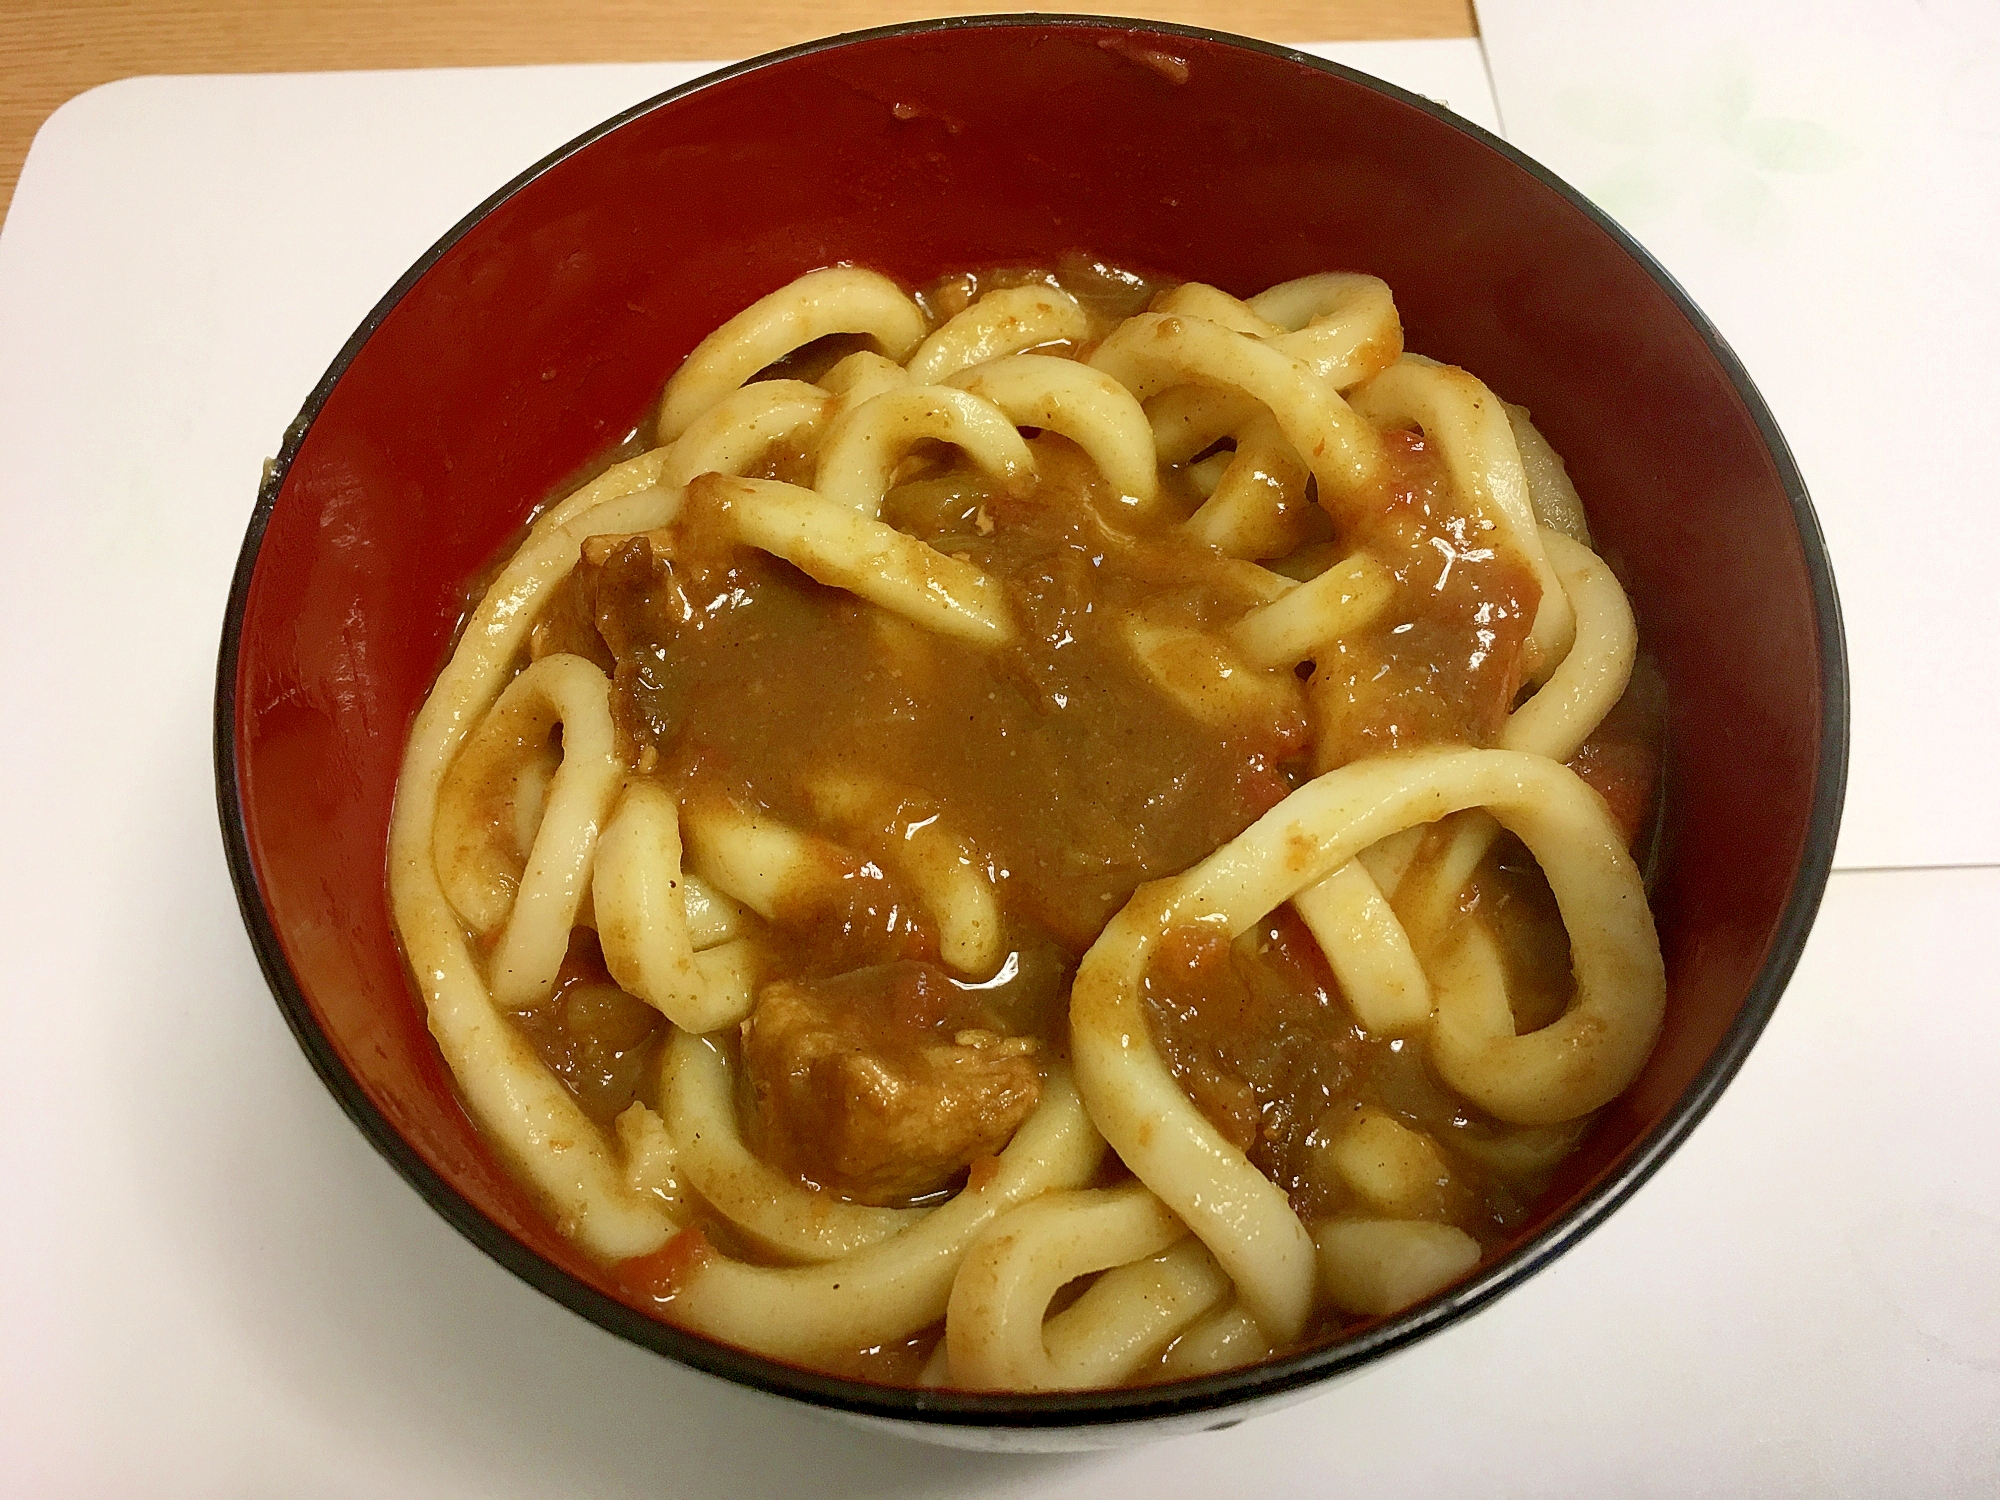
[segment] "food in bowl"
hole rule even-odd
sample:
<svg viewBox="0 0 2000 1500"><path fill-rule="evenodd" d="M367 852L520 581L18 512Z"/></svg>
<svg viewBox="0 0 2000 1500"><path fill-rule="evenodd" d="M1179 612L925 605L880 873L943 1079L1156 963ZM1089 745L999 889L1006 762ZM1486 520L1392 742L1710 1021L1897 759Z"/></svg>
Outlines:
<svg viewBox="0 0 2000 1500"><path fill-rule="evenodd" d="M1657 808L1661 694L1563 466L1527 419L1466 372L1407 353L1390 288L1363 274L1306 275L1247 299L1073 259L1055 269L950 276L916 293L853 265L812 272L729 319L671 376L647 441L547 507L483 592L410 735L390 836L394 918L444 1056L472 1115L568 1238L607 1265L632 1304L707 1337L802 1366L884 1382L1014 1392L1140 1384L1225 1370L1326 1339L1434 1294L1504 1247L1590 1119L1638 1076L1661 1025L1666 978L1640 871Z"/></svg>

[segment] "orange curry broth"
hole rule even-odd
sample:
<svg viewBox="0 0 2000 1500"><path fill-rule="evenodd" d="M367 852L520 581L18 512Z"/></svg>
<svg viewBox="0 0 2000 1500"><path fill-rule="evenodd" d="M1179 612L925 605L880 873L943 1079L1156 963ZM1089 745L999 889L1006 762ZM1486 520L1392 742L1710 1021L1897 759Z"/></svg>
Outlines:
<svg viewBox="0 0 2000 1500"><path fill-rule="evenodd" d="M1269 722L1224 733L1191 717L1150 679L1120 632L1128 615L1220 633L1259 599L1248 568L1175 534L1201 499L1184 469L1164 473L1166 504L1143 516L1112 494L1081 451L1056 434L1029 435L1038 478L1021 492L1004 491L936 444L905 465L883 506L883 519L998 578L1022 628L1013 644L989 650L925 631L750 547L715 543L714 500L697 484L680 518L662 532L595 545L542 612L531 651L582 653L612 674L614 722L627 763L689 798L726 797L812 830L809 779L848 770L903 789L908 817L941 809L987 862L1012 955L997 984L943 974L935 925L902 882L860 853L841 871L840 896L753 926L769 980L928 970L968 995L978 1024L1066 1052L1068 983L1078 959L1140 882L1180 872L1232 838L1311 776L1361 757L1443 742L1492 746L1522 691L1538 589L1531 571L1456 505L1437 452L1416 432L1390 432L1381 481L1342 512L1342 537L1316 512L1307 545L1276 566L1299 577L1365 546L1396 576L1391 608L1282 682ZM1524 1218L1547 1174L1490 1167L1510 1129L1483 1117L1432 1078L1420 1042L1365 1037L1305 927L1284 908L1236 941L1188 928L1161 941L1145 978L1154 1036L1193 1102L1314 1220L1356 1207L1327 1159L1333 1134L1361 1108L1380 1109L1432 1134L1450 1167L1427 1211L1493 1246ZM600 1124L652 1091L665 1022L609 981L593 933L579 929L553 1003L517 1018L545 1060ZM1541 871L1517 840L1501 837L1466 888L1457 917L1490 922L1505 948L1522 1030L1555 1018L1570 999L1568 943ZM1642 669L1625 701L1573 762L1637 842L1657 801L1661 705L1656 676ZM628 1299L665 1317L684 1275L716 1251L756 1258L725 1225L698 1211L691 1228L617 1273ZM886 1381L913 1381L938 1332L857 1355L840 1372ZM778 451L755 476L810 484L809 455ZM750 1138L809 1184L814 1176L750 1118ZM946 313L982 288L970 279L930 290ZM1449 842L1448 823L1426 837L1412 874ZM1098 291L1134 311L1144 297L1115 283Z"/></svg>

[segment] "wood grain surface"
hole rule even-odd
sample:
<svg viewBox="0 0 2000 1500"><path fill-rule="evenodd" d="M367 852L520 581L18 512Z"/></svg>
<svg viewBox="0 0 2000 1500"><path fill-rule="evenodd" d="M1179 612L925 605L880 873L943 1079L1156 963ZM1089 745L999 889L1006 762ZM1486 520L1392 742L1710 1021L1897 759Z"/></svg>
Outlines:
<svg viewBox="0 0 2000 1500"><path fill-rule="evenodd" d="M0 0L0 215L4 215L35 131L67 99L101 83L141 75L740 58L829 34L923 17L993 11L1002 4L927 0L491 0L131 0ZM1475 35L1471 0L1162 0L1135 4L1101 0L1095 4L1041 4L1042 10L1114 12L1232 30L1282 42Z"/></svg>

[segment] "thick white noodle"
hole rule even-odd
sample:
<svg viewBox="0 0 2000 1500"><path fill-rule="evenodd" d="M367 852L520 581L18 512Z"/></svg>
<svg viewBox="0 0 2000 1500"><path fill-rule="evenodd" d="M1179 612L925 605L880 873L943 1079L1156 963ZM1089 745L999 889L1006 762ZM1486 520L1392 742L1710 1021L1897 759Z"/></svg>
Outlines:
<svg viewBox="0 0 2000 1500"><path fill-rule="evenodd" d="M1077 343L1089 337L1090 319L1072 295L1048 286L1032 285L989 292L932 333L909 359L906 367L914 380L926 384L942 382L969 367L1034 348L1059 343Z"/></svg>
<svg viewBox="0 0 2000 1500"><path fill-rule="evenodd" d="M1244 303L1208 287L1191 283L1155 301L1153 312L1201 317L1262 341L1280 353L1301 361L1340 392L1346 392L1391 365L1402 354L1402 330L1388 286L1374 277L1334 273L1281 284ZM1164 391L1145 402L1162 464L1181 464L1223 437L1239 433L1258 408L1254 399L1240 392L1206 385L1185 385Z"/></svg>
<svg viewBox="0 0 2000 1500"><path fill-rule="evenodd" d="M697 953L690 927L682 861L679 805L670 790L655 782L637 781L626 788L599 843L593 882L596 920L607 968L621 988L653 1005L678 1027L700 1034L742 1021L752 998L747 984L728 982L729 970L716 977L707 971L735 955L728 944Z"/></svg>
<svg viewBox="0 0 2000 1500"><path fill-rule="evenodd" d="M1437 1218L1443 1206L1441 1192L1451 1175L1433 1137L1378 1109L1370 1107L1359 1110L1333 1141L1328 1156L1339 1175L1374 1211L1399 1218Z"/></svg>
<svg viewBox="0 0 2000 1500"><path fill-rule="evenodd" d="M1235 451L1207 500L1185 524L1187 535L1232 557L1251 559L1282 557L1296 549L1309 536L1310 506L1306 489L1310 471L1268 411L1258 411L1237 431Z"/></svg>
<svg viewBox="0 0 2000 1500"><path fill-rule="evenodd" d="M1426 827L1418 825L1394 834L1363 851L1358 859L1385 896L1391 899L1395 897L1427 834Z"/></svg>
<svg viewBox="0 0 2000 1500"><path fill-rule="evenodd" d="M688 1207L674 1147L661 1117L644 1103L635 1101L615 1118L612 1131L624 1160L624 1181L628 1190L642 1198L654 1198L677 1223L684 1215Z"/></svg>
<svg viewBox="0 0 2000 1500"><path fill-rule="evenodd" d="M1407 925L1433 937L1448 927L1465 886L1501 828L1484 812L1469 810L1456 816L1452 842L1424 874L1424 888L1402 899L1404 918L1399 920L1376 890L1373 901L1356 880L1344 894L1357 922L1364 908L1373 938L1365 941L1354 925L1343 926L1332 906L1308 893L1295 903L1346 988L1353 977L1349 998L1364 1029L1376 1034L1405 1034L1418 1025L1413 971L1420 973ZM1629 604L1609 569L1592 552L1559 532L1544 527L1541 537L1575 613L1576 631L1562 662L1530 699L1511 714L1501 736L1501 748L1539 754L1560 762L1570 759L1624 693L1636 659L1637 635Z"/></svg>
<svg viewBox="0 0 2000 1500"><path fill-rule="evenodd" d="M1270 1339L1256 1319L1237 1302L1217 1308L1190 1328L1168 1349L1160 1372L1169 1379L1185 1379L1251 1364L1270 1356L1274 1351Z"/></svg>
<svg viewBox="0 0 2000 1500"><path fill-rule="evenodd" d="M762 381L730 393L694 421L668 451L661 482L681 488L702 473L742 474L779 441L804 442L818 433L832 398L817 386L790 380Z"/></svg>
<svg viewBox="0 0 2000 1500"><path fill-rule="evenodd" d="M509 732L489 714L448 771L440 788L432 847L445 895L469 928L483 937L493 934L507 919L539 829L560 754L550 740L552 716L534 713L540 731L526 736Z"/></svg>
<svg viewBox="0 0 2000 1500"><path fill-rule="evenodd" d="M1038 285L991 293L927 337L922 310L887 277L836 266L766 296L697 346L662 396L658 449L617 465L548 509L484 596L413 727L390 828L391 905L436 1038L474 1117L569 1237L607 1262L655 1251L699 1200L777 1267L696 1252L666 1311L683 1326L781 1359L821 1364L949 1320L926 1381L979 1389L1082 1389L1158 1373L1182 1377L1256 1360L1298 1337L1316 1300L1365 1314L1407 1307L1476 1264L1477 1243L1437 1222L1445 1163L1429 1136L1370 1111L1333 1143L1328 1160L1377 1218L1303 1226L1281 1192L1199 1115L1154 1047L1140 994L1150 953L1166 932L1196 922L1236 936L1289 900L1324 948L1363 1028L1382 1035L1423 1031L1437 1073L1469 1100L1527 1133L1452 1145L1528 1181L1572 1145L1581 1120L1631 1083L1658 1032L1665 978L1642 889L1602 802L1562 766L1625 690L1637 645L1629 605L1587 538L1567 473L1528 422L1464 372L1407 357L1389 288L1367 275L1302 277L1245 301L1200 283L1178 287L1117 328L1086 363L1022 350L1083 342L1092 320L1068 294ZM998 580L874 518L915 444L948 441L1003 487L1033 477L1023 426L1077 443L1126 505L1154 503L1160 472L1230 438L1188 532L1218 548L1252 607L1226 640L1130 612L1122 626L1160 688L1224 733L1272 728L1303 712L1293 665L1377 617L1392 592L1386 568L1359 553L1297 583L1252 561L1293 551L1308 474L1334 516L1376 475L1383 449L1374 424L1419 424L1441 449L1459 494L1538 572L1536 694L1508 719L1501 751L1438 749L1355 763L1316 779L1195 867L1140 889L1086 954L1071 996L1072 1062L1053 1061L1040 1104L976 1185L933 1209L872 1209L811 1188L759 1159L741 1134L728 1049L709 1038L749 1013L766 961L755 917L789 921L862 866L850 848L731 802L692 800L627 773L615 754L604 673L580 657L552 654L517 672L531 626L589 537L661 531L695 486L726 534L880 606L885 628L1003 646L1018 627ZM576 923L596 927L614 978L674 1022L656 1097L597 1127L505 1013L545 1001ZM1005 943L989 865L925 799L852 774L804 786L819 821L908 880L938 921L943 959L966 975L992 971ZM1517 1036L1493 932L1456 911L1459 889L1502 825L1540 860L1571 936L1577 998L1555 1023ZM815 384L750 377L830 333L872 338ZM744 477L780 446L818 455L814 490ZM1426 825L1456 814L1450 843L1405 880ZM1092 1190L1108 1139L1140 1181ZM1063 1313L1046 1311L1065 1282L1102 1273ZM477 958L466 928L495 943L490 964Z"/></svg>
<svg viewBox="0 0 2000 1500"><path fill-rule="evenodd" d="M951 1291L946 1323L950 1384L965 1389L1047 1390L1101 1387L1129 1378L1161 1353L1172 1339L1229 1295L1229 1281L1182 1223L1140 1184L1046 1195L1001 1216L970 1248ZM1048 1318L1050 1300L1070 1281L1097 1272L1106 1272L1061 1314Z"/></svg>
<svg viewBox="0 0 2000 1500"><path fill-rule="evenodd" d="M1131 613L1120 624L1132 654L1158 689L1190 716L1223 735L1254 735L1304 720L1304 689L1292 671L1260 668L1244 660L1226 639L1193 627L1150 620Z"/></svg>
<svg viewBox="0 0 2000 1500"><path fill-rule="evenodd" d="M835 267L807 274L749 306L700 342L665 387L658 423L658 440L666 444L680 437L695 420L764 368L806 344L835 333L872 336L886 356L900 362L908 357L925 335L925 319L914 301L886 276L854 267Z"/></svg>
<svg viewBox="0 0 2000 1500"><path fill-rule="evenodd" d="M904 366L872 351L862 350L849 355L837 362L820 380L819 386L835 398L828 412L837 417L888 391L909 386L913 383Z"/></svg>
<svg viewBox="0 0 2000 1500"><path fill-rule="evenodd" d="M1334 511L1376 475L1383 453L1378 433L1352 411L1336 390L1308 366L1266 344L1203 319L1146 313L1128 319L1092 354L1091 364L1116 378L1141 401L1170 386L1193 383L1240 391L1262 403L1317 479L1321 503Z"/></svg>
<svg viewBox="0 0 2000 1500"><path fill-rule="evenodd" d="M1234 459L1234 450L1220 450L1186 466L1185 475L1202 499L1212 496ZM1185 391L1196 388L1178 388Z"/></svg>
<svg viewBox="0 0 2000 1500"><path fill-rule="evenodd" d="M1249 304L1211 285L1187 281L1155 297L1147 310L1155 313L1200 318L1252 337L1268 338L1286 331L1281 325L1261 315Z"/></svg>
<svg viewBox="0 0 2000 1500"><path fill-rule="evenodd" d="M1436 1010L1428 1041L1433 1065L1443 1081L1496 1118L1514 1125L1558 1125L1609 1103L1632 1081L1656 1037L1662 996L1642 988L1624 1011L1608 1014L1584 996L1553 1024L1519 1035L1505 986L1505 971L1496 941L1482 921L1465 922L1456 942L1431 963Z"/></svg>
<svg viewBox="0 0 2000 1500"><path fill-rule="evenodd" d="M1540 539L1576 617L1572 643L1561 662L1531 698L1509 716L1500 741L1504 748L1531 751L1562 762L1571 759L1627 690L1637 655L1637 628L1630 604L1609 567L1584 545L1551 528L1543 528Z"/></svg>
<svg viewBox="0 0 2000 1500"><path fill-rule="evenodd" d="M1664 971L1640 879L1600 799L1570 771L1541 757L1506 751L1440 749L1362 761L1327 773L1298 790L1242 834L1185 873L1141 888L1086 954L1071 993L1073 1065L1093 1119L1128 1167L1190 1225L1231 1274L1244 1304L1278 1343L1298 1337L1314 1297L1311 1241L1282 1193L1189 1102L1152 1040L1140 987L1153 946L1176 926L1211 924L1232 938L1387 835L1468 807L1486 807L1539 858L1571 936L1578 997L1564 1017L1526 1038L1528 1052L1494 1059L1488 1033L1478 1024L1465 1028L1468 1067L1502 1067L1544 1120L1567 1118L1600 1106L1630 1083L1650 1050L1664 1005Z"/></svg>
<svg viewBox="0 0 2000 1500"><path fill-rule="evenodd" d="M1408 1035L1420 1031L1432 1015L1431 986L1404 928L1359 857L1295 896L1291 903L1312 934L1338 980L1342 994L1363 1030L1372 1036Z"/></svg>
<svg viewBox="0 0 2000 1500"><path fill-rule="evenodd" d="M1067 1072L1059 1065L1052 1067L1039 1105L998 1158L995 1174L976 1187L970 1185L908 1230L825 1264L782 1268L752 1266L715 1253L698 1262L679 1288L667 1315L689 1330L777 1358L809 1364L908 1337L944 1317L956 1271L968 1247L999 1213L1047 1192L1082 1187L1096 1174L1105 1143L1091 1124Z"/></svg>
<svg viewBox="0 0 2000 1500"><path fill-rule="evenodd" d="M1197 385L1183 385L1167 389L1145 400L1143 407L1152 430L1158 463L1168 465L1186 464L1206 448L1241 429L1264 408L1255 398L1239 390ZM1225 469L1230 457L1226 453L1215 456Z"/></svg>
<svg viewBox="0 0 2000 1500"><path fill-rule="evenodd" d="M743 924L743 908L693 873L683 870L682 886L686 921L692 946L698 951L714 947L740 935Z"/></svg>
<svg viewBox="0 0 2000 1500"><path fill-rule="evenodd" d="M1363 629L1378 617L1394 597L1394 577L1387 568L1366 552L1357 552L1277 599L1250 611L1229 631L1229 638L1250 661L1261 667L1291 667L1312 657L1317 648L1341 636Z"/></svg>
<svg viewBox="0 0 2000 1500"><path fill-rule="evenodd" d="M717 797L692 797L681 812L687 861L714 887L767 920L831 890L854 865L844 850L823 837L794 828L761 809Z"/></svg>
<svg viewBox="0 0 2000 1500"><path fill-rule="evenodd" d="M717 1029L734 1024L749 1013L763 975L764 961L760 946L748 937L729 940L697 951L694 956L706 1012L701 1019L717 1019Z"/></svg>
<svg viewBox="0 0 2000 1500"><path fill-rule="evenodd" d="M1274 348L1301 360L1343 392L1372 378L1403 355L1403 332L1390 287L1377 277L1348 273L1322 273L1275 286L1249 300L1249 309L1285 331L1266 336Z"/></svg>
<svg viewBox="0 0 2000 1500"><path fill-rule="evenodd" d="M1527 408L1506 402L1507 415L1519 450L1534 512L1541 525L1558 531L1586 547L1593 545L1581 499L1569 477L1565 463L1532 422Z"/></svg>
<svg viewBox="0 0 2000 1500"><path fill-rule="evenodd" d="M1017 488L1033 480L1034 458L1011 421L994 403L951 386L911 385L885 391L848 410L834 421L820 449L814 486L822 500L874 519L899 465L918 443L932 440L957 446L983 474L1004 488Z"/></svg>
<svg viewBox="0 0 2000 1500"><path fill-rule="evenodd" d="M679 507L681 492L655 489L662 459L650 454L609 471L546 513L476 607L455 652L413 723L391 821L389 878L395 921L438 1044L476 1121L549 1209L560 1231L605 1260L644 1254L661 1245L675 1224L659 1195L631 1185L619 1153L496 1006L456 913L445 898L432 850L440 782L463 741L499 694L547 593L575 566L585 535L643 530L667 524Z"/></svg>
<svg viewBox="0 0 2000 1500"><path fill-rule="evenodd" d="M1116 380L1074 360L1024 353L970 368L950 376L950 383L994 403L1014 424L1057 432L1082 447L1120 497L1142 507L1156 498L1158 479L1152 434L1142 406Z"/></svg>
<svg viewBox="0 0 2000 1500"><path fill-rule="evenodd" d="M503 1008L518 1010L541 1004L552 992L591 872L593 852L624 771L616 755L605 674L591 662L573 655L553 654L533 663L508 685L462 752L459 763L472 762L476 775L494 767L493 749L532 752L560 725L563 738L562 758L550 783L525 868L489 964L493 997ZM436 851L440 868L449 868L451 850Z"/></svg>
<svg viewBox="0 0 2000 1500"><path fill-rule="evenodd" d="M587 536L646 529L666 524L678 510L680 486L667 485L663 477L671 451L659 447L613 466L556 503L534 521L529 538L487 592L466 629L481 628L483 638L473 644L468 667L503 668L509 664L491 655L502 635L517 646L533 624L533 608L542 595L574 567L582 541ZM532 569L518 572L516 566L533 557ZM530 610L527 619L520 618L522 608Z"/></svg>
<svg viewBox="0 0 2000 1500"><path fill-rule="evenodd" d="M958 830L955 821L925 798L903 792L881 780L854 773L830 773L814 778L807 788L816 814L910 882L939 927L940 958L959 973L986 977L997 971L1005 955L1003 930L990 864Z"/></svg>
<svg viewBox="0 0 2000 1500"><path fill-rule="evenodd" d="M1629 604L1608 567L1588 549L1559 532L1544 527L1542 541L1576 615L1575 637L1561 664L1533 696L1510 715L1500 746L1568 761L1624 693L1636 658L1637 634ZM1293 904L1318 941L1363 1029L1374 1035L1411 1034L1428 1021L1432 1008L1431 990L1406 929L1365 867L1357 862L1297 897ZM1459 893L1500 829L1486 813L1460 813L1453 844L1431 876L1427 894L1414 900L1419 927L1440 928L1457 905ZM1238 643L1253 619L1279 616L1318 579L1280 601L1251 612L1235 630Z"/></svg>
<svg viewBox="0 0 2000 1500"><path fill-rule="evenodd" d="M973 564L943 554L926 543L805 489L773 481L705 476L695 482L721 503L725 524L738 539L782 557L822 584L846 589L925 628L978 645L992 647L1008 643L1016 632L1013 617L999 584Z"/></svg>
<svg viewBox="0 0 2000 1500"><path fill-rule="evenodd" d="M1043 1340L1050 1362L1070 1388L1103 1388L1140 1376L1172 1340L1230 1297L1232 1284L1203 1244L1192 1235L1184 1235L1171 1249L1148 1259L1116 1266L1102 1274L1074 1303L1043 1324Z"/></svg>
<svg viewBox="0 0 2000 1500"><path fill-rule="evenodd" d="M1451 928L1461 907L1464 890L1500 832L1500 826L1488 813L1476 808L1457 812L1443 822L1426 847L1430 852L1406 877L1396 899L1396 909L1415 947L1428 954Z"/></svg>

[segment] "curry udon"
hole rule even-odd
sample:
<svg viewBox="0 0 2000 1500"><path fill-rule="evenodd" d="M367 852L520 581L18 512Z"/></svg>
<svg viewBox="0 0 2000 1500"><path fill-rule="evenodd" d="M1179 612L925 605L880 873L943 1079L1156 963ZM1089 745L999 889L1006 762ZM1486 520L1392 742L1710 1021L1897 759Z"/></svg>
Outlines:
<svg viewBox="0 0 2000 1500"><path fill-rule="evenodd" d="M1162 1380L1246 1364L1417 1302L1470 1271L1522 1224L1557 1163L1644 1064L1662 1017L1664 973L1637 863L1656 805L1660 694L1562 464L1527 419L1466 372L1406 353L1390 288L1367 275L1313 275L1241 300L1206 284L1152 282L1079 259L1050 271L956 275L916 293L852 266L812 272L729 320L671 376L646 444L549 506L483 592L412 731L393 820L389 878L395 918L437 1038L469 1109L511 1167L634 1304L698 1333L790 1362L875 1380L1021 1392Z"/></svg>

